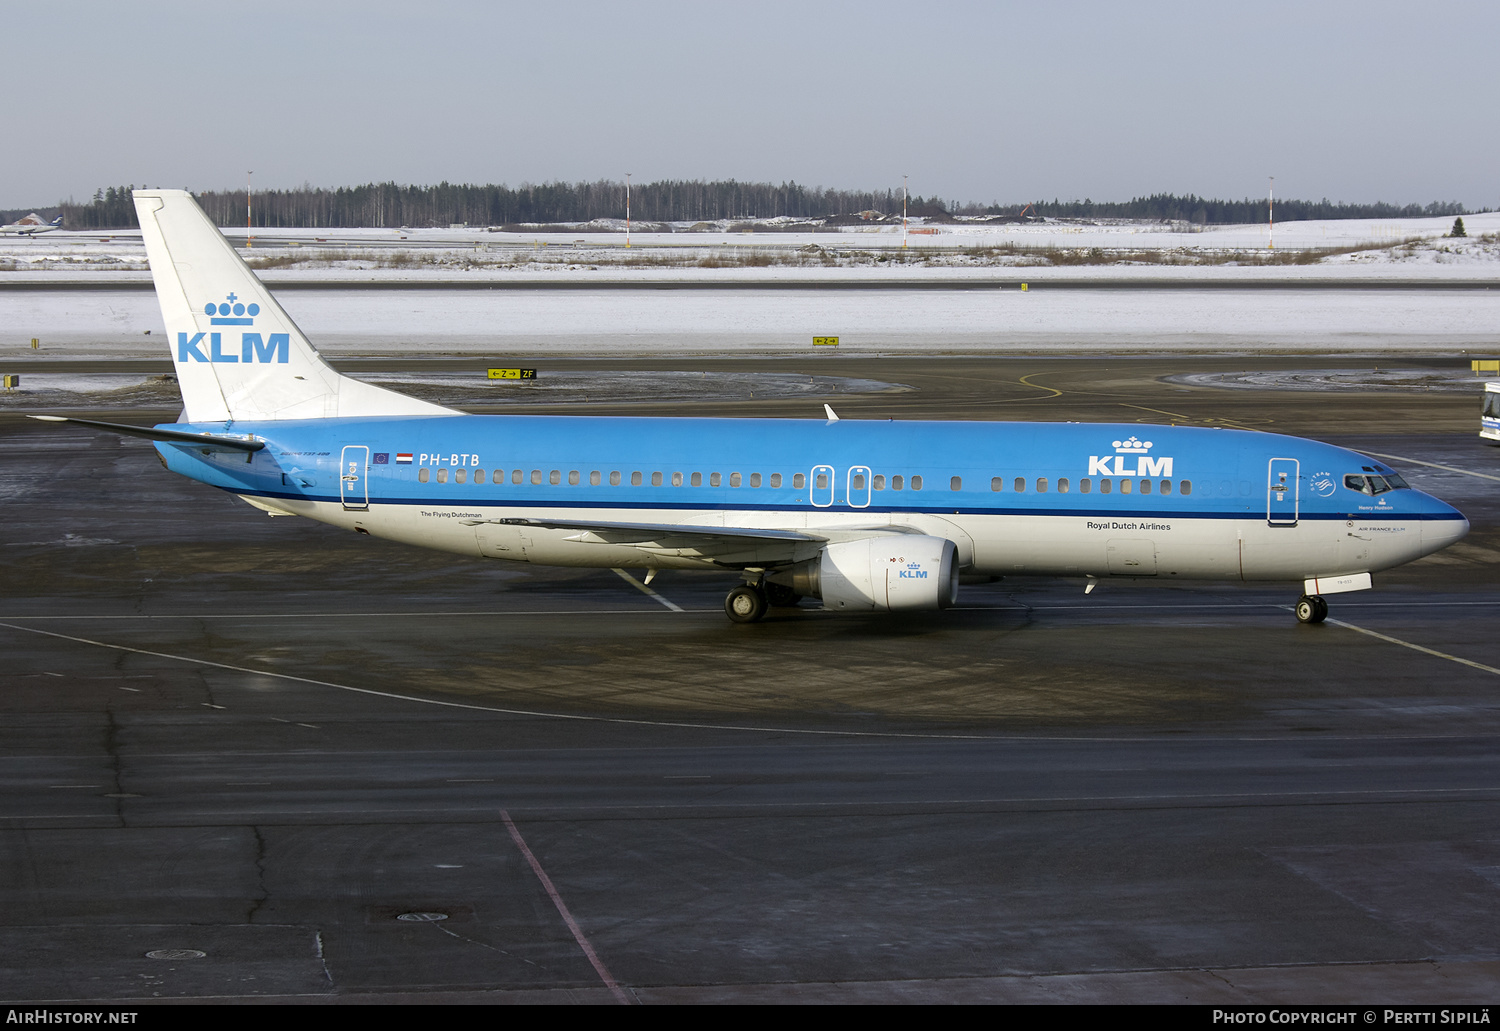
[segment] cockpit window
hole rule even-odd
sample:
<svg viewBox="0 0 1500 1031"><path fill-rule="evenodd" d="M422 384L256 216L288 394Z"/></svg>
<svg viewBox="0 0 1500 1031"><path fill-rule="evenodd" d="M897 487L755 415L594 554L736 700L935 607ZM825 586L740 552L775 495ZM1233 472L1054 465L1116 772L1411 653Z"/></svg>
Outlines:
<svg viewBox="0 0 1500 1031"><path fill-rule="evenodd" d="M1382 475L1345 475L1344 480L1345 487L1370 495L1376 495L1396 489L1410 489L1408 484L1397 474L1389 472Z"/></svg>

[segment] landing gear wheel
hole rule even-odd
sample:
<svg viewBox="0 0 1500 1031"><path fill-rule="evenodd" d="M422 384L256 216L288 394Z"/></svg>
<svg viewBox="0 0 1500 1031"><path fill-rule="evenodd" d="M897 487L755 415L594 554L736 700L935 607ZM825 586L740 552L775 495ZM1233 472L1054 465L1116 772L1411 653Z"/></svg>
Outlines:
<svg viewBox="0 0 1500 1031"><path fill-rule="evenodd" d="M1327 602L1320 596L1312 596L1304 595L1297 602L1295 611L1298 621L1307 624L1321 623L1327 618L1328 612Z"/></svg>
<svg viewBox="0 0 1500 1031"><path fill-rule="evenodd" d="M796 593L793 588L778 583L766 583L764 587L766 599L771 607L792 607L798 604L802 596Z"/></svg>
<svg viewBox="0 0 1500 1031"><path fill-rule="evenodd" d="M731 621L738 623L752 623L760 620L765 615L768 606L765 596L756 586L745 584L730 590L725 601L725 611Z"/></svg>

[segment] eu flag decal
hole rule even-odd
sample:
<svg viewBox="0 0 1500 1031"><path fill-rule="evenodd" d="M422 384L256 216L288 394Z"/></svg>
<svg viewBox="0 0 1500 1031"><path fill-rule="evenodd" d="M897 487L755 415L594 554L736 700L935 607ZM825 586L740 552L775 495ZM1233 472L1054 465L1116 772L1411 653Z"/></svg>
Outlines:
<svg viewBox="0 0 1500 1031"><path fill-rule="evenodd" d="M379 465L389 464L389 453L375 453L372 460L372 464Z"/></svg>

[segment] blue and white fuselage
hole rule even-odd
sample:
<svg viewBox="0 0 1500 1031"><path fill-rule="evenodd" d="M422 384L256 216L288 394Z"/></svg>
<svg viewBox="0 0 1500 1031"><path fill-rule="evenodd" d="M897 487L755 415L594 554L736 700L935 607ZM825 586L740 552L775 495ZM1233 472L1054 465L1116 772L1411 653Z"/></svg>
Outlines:
<svg viewBox="0 0 1500 1031"><path fill-rule="evenodd" d="M775 570L814 557L824 542L873 531L927 535L953 540L961 570L980 574L1305 581L1373 572L1413 560L1457 540L1468 530L1464 516L1442 501L1407 487L1387 466L1354 452L1314 441L1256 432L1164 426L1077 424L445 416L234 424L229 430L267 441L253 456L159 443L170 469L276 509L411 543L462 553L556 565ZM635 526L694 528L709 534L700 547L612 539L582 525ZM795 531L813 539L749 540L740 549L711 533L722 527ZM223 425L163 427L224 433ZM1372 494L1371 479L1402 485Z"/></svg>
<svg viewBox="0 0 1500 1031"><path fill-rule="evenodd" d="M271 513L303 515L363 533L480 557L564 566L721 569L744 579L725 602L731 619L753 622L771 605L811 596L835 610L914 610L951 606L962 574L1301 581L1298 618L1317 622L1328 611L1320 595L1368 588L1371 573L1426 555L1462 537L1469 525L1455 509L1408 486L1388 467L1355 452L1308 440L1263 433L1164 426L838 420L738 420L472 416L344 377L328 365L187 193L137 190L135 202L185 406L180 422L154 428L116 427L152 438L169 469L230 492Z"/></svg>

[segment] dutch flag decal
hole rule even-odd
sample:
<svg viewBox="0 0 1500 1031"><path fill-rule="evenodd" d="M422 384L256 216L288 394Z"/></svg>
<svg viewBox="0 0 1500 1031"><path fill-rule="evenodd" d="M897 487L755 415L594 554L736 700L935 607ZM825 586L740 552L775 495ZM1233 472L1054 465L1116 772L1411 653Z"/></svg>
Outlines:
<svg viewBox="0 0 1500 1031"><path fill-rule="evenodd" d="M413 460L413 453L398 453L396 456L396 460L397 464L411 464Z"/></svg>

